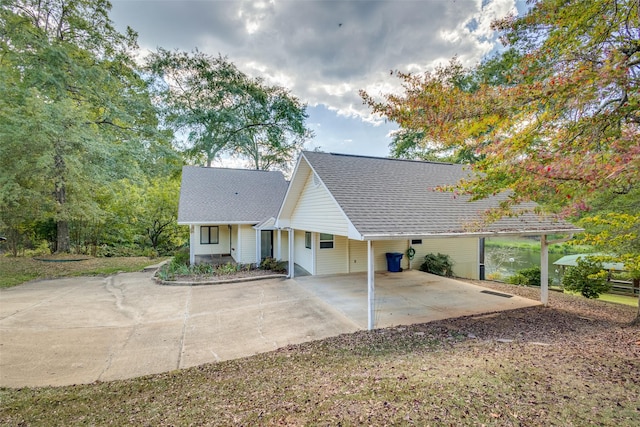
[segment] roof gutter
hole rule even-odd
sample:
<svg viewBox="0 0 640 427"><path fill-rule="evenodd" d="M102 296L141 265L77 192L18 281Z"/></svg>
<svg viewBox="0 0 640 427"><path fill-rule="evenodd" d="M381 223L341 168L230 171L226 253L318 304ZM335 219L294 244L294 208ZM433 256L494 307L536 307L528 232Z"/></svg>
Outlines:
<svg viewBox="0 0 640 427"><path fill-rule="evenodd" d="M423 238L427 239L446 238L484 237L507 236L536 236L548 234L571 234L583 232L585 229L577 228L572 229L552 229L538 230L518 231L476 232L446 233L414 234L392 233L366 234L362 234L362 240L387 240L410 239L418 239Z"/></svg>

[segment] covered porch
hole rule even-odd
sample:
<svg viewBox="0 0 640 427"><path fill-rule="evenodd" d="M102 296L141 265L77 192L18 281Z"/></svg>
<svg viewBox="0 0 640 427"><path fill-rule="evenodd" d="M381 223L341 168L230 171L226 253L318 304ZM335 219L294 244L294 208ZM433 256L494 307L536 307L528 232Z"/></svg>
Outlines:
<svg viewBox="0 0 640 427"><path fill-rule="evenodd" d="M384 239L359 241L363 246L364 251L357 251L362 259L359 272L351 271L351 265L350 242L355 242L345 236L346 246L346 258L339 250L337 258L332 256L328 258L338 264L344 264L340 259L346 260L347 267L339 273L348 273L335 277L347 277L359 286L355 292L362 300L360 305L367 318L367 329L382 327L379 316L376 312L376 305L381 301L377 292L387 292L375 281L384 278L403 277L401 273L388 273L381 269L381 260L385 253L395 246L402 252L402 247L406 248L417 240L440 241L463 241L468 244L461 246L452 246L466 251L474 258L470 260L472 265L471 269L465 268L472 273L463 274L457 273L459 277L484 280L484 238L497 233L467 232L454 235L445 235L388 236ZM549 240L547 234L523 231L518 233L502 233L502 235L540 235L541 247L541 286L540 303L547 307L549 291L548 249L550 244L566 241L572 237L572 233L562 233L565 237L555 240ZM296 246L294 230L289 230L289 278L296 278ZM315 276L317 272L315 265L318 250L314 250L316 245L311 244L312 266L311 274ZM468 308L472 310L468 314L476 313L472 299ZM338 240L336 235L332 249L339 249ZM424 297L431 298L436 294L421 295L420 298ZM549 233L557 233L565 230L550 230ZM433 276L445 281L450 279ZM428 306L429 301L425 301L423 305ZM448 314L443 317L457 317ZM417 272L420 277L425 273ZM488 311L481 308L479 312ZM447 309L452 308L447 305Z"/></svg>

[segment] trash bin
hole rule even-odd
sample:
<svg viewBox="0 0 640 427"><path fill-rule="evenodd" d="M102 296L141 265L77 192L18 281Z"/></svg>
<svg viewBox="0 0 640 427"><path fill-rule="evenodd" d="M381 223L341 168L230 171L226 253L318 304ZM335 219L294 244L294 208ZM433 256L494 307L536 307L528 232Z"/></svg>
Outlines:
<svg viewBox="0 0 640 427"><path fill-rule="evenodd" d="M387 263L389 273L390 272L400 272L402 271L401 264L401 260L404 254L395 252L390 252L392 253L386 253Z"/></svg>

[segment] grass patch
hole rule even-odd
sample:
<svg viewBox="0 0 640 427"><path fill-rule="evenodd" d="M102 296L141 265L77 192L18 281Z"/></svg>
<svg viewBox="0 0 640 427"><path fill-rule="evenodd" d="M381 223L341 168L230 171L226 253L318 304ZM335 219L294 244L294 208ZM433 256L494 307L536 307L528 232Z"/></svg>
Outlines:
<svg viewBox="0 0 640 427"><path fill-rule="evenodd" d="M625 305L634 307L638 307L638 297L614 294L600 294L596 300L612 303ZM564 293L570 295L578 297L585 298L578 292L574 292L563 290Z"/></svg>
<svg viewBox="0 0 640 427"><path fill-rule="evenodd" d="M525 250L538 251L540 250L540 241L531 239L520 239L491 237L485 240L485 247L490 248L513 248ZM548 249L549 253L556 254L574 254L589 253L593 251L592 246L570 244L566 243L557 243L549 245Z"/></svg>
<svg viewBox="0 0 640 427"><path fill-rule="evenodd" d="M160 262L163 258L151 259L147 257L124 257L94 258L88 257L84 260L80 261L54 262L40 261L32 258L20 257L0 256L0 289L18 285L31 280L61 277L77 276L108 275L120 272L128 272L139 271L148 265Z"/></svg>
<svg viewBox="0 0 640 427"><path fill-rule="evenodd" d="M610 294L601 294L598 298L599 300L618 304L622 304L637 307L638 305L638 297L628 296L624 295Z"/></svg>

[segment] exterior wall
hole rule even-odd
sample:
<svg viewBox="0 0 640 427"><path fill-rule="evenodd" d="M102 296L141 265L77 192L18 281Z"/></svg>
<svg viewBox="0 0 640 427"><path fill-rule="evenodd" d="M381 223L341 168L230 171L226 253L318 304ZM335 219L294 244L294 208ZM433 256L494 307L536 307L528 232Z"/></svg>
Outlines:
<svg viewBox="0 0 640 427"><path fill-rule="evenodd" d="M240 263L247 264L256 263L256 230L250 225L243 224L238 226L238 239L239 243L238 245L239 249L236 261Z"/></svg>
<svg viewBox="0 0 640 427"><path fill-rule="evenodd" d="M231 249L230 253L233 258L237 263L238 261L238 256L239 252L238 245L238 225L232 225L231 234Z"/></svg>
<svg viewBox="0 0 640 427"><path fill-rule="evenodd" d="M316 274L313 268L313 250L305 248L305 231L301 230L294 230L294 262L307 271L312 274ZM313 232L312 235L312 248L315 242L315 237Z"/></svg>
<svg viewBox="0 0 640 427"><path fill-rule="evenodd" d="M209 224L212 226L217 226L219 231L218 238L218 244L200 244L200 225L194 225L194 234L190 240L192 247L191 249L195 255L230 254L230 236L227 224ZM208 225L202 225L205 226L210 226Z"/></svg>
<svg viewBox="0 0 640 427"><path fill-rule="evenodd" d="M281 243L280 251L280 255L279 261L288 261L289 257L289 239L287 230L281 230L281 236L280 245ZM277 245L277 232L278 233L277 229L274 233L274 244ZM277 246L275 250L274 256L277 256Z"/></svg>
<svg viewBox="0 0 640 427"><path fill-rule="evenodd" d="M455 276L470 279L479 279L479 238L450 238L448 239L423 239L421 244L411 245L416 250L416 254L412 263L412 268L418 269L425 255L429 253L441 253L449 255L454 264L453 271ZM405 241L405 251L407 246L409 242Z"/></svg>
<svg viewBox="0 0 640 427"><path fill-rule="evenodd" d="M319 238L317 234L314 239L312 239L316 249L316 275L333 274L341 274L349 272L348 245L348 240L345 236L334 235L334 248L319 248Z"/></svg>
<svg viewBox="0 0 640 427"><path fill-rule="evenodd" d="M305 183L304 188L296 205L291 214L291 227L296 229L327 233L344 236L348 236L348 227L346 218L328 192L322 184L316 185L313 178L314 175L312 171L309 175Z"/></svg>
<svg viewBox="0 0 640 427"><path fill-rule="evenodd" d="M402 269L407 267L406 258L407 240L389 240L387 241L373 241L374 257L374 267L375 271L387 271L387 265L386 252L396 252L403 253L401 264Z"/></svg>
<svg viewBox="0 0 640 427"><path fill-rule="evenodd" d="M348 240L349 273L363 272L367 272L367 266L368 256L367 243L366 241L352 240Z"/></svg>

